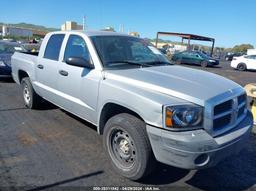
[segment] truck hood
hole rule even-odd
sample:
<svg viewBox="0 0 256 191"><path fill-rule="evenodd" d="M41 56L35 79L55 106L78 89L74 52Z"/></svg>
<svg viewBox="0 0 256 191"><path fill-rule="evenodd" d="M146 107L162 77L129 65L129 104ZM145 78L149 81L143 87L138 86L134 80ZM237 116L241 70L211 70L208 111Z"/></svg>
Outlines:
<svg viewBox="0 0 256 191"><path fill-rule="evenodd" d="M204 106L205 105L205 101L225 92L232 92L232 90L238 88L242 88L241 86L234 82L218 75L194 69L192 69L180 66L171 65L169 66L147 67L138 69L116 70L110 70L106 71L105 76L106 79L110 79L118 82L124 85L126 84L138 87L143 89L147 91L151 91L160 93L176 97L191 102Z"/></svg>

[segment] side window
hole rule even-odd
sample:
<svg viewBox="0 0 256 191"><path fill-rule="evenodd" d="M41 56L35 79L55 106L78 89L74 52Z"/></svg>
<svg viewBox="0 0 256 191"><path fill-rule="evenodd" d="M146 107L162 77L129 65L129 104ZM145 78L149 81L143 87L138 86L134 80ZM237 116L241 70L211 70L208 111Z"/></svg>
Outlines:
<svg viewBox="0 0 256 191"><path fill-rule="evenodd" d="M245 58L250 59L256 59L256 55L247 55L249 56L244 56Z"/></svg>
<svg viewBox="0 0 256 191"><path fill-rule="evenodd" d="M58 61L59 57L59 55L62 43L65 35L63 34L56 34L52 35L48 41L47 45L45 50L44 57L45 58L53 60Z"/></svg>
<svg viewBox="0 0 256 191"><path fill-rule="evenodd" d="M75 35L70 35L70 36L67 43L64 55L64 61L65 61L70 57L79 57L84 59L90 61L90 57L89 52L87 48L86 44L83 38L79 36Z"/></svg>

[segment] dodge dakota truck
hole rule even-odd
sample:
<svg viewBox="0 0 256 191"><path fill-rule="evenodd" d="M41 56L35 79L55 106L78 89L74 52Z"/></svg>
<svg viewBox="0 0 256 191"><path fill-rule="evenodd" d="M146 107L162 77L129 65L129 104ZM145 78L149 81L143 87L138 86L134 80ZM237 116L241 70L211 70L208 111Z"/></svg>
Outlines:
<svg viewBox="0 0 256 191"><path fill-rule="evenodd" d="M231 155L236 154L244 147L253 125L252 114L247 108L247 97L243 87L223 77L207 72L174 65L157 49L148 42L143 39L113 32L102 32L63 31L61 32L52 32L46 35L41 45L38 55L26 53L15 53L12 57L12 76L16 83L21 84L24 103L30 109L40 109L40 105L44 99L77 116L97 126L97 132L103 135L103 144L107 155L111 162L114 169L121 175L130 179L137 180L151 173L158 161L165 164L186 169L199 169L212 167L225 158Z"/></svg>

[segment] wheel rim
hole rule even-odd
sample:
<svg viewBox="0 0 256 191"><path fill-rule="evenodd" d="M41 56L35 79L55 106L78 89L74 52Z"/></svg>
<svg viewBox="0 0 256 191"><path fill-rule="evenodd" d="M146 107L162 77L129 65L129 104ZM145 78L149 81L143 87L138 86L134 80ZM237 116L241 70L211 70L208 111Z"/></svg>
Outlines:
<svg viewBox="0 0 256 191"><path fill-rule="evenodd" d="M30 97L30 93L27 85L25 85L23 91L24 100L26 104L29 104L31 99Z"/></svg>
<svg viewBox="0 0 256 191"><path fill-rule="evenodd" d="M206 67L207 66L207 62L203 61L201 65L202 67Z"/></svg>
<svg viewBox="0 0 256 191"><path fill-rule="evenodd" d="M244 70L245 69L244 65L240 65L239 68L239 70Z"/></svg>
<svg viewBox="0 0 256 191"><path fill-rule="evenodd" d="M122 168L128 169L132 168L136 160L136 148L134 144L135 144L131 136L125 131L121 129L114 129L111 134L110 137L110 150L112 157L116 164Z"/></svg>

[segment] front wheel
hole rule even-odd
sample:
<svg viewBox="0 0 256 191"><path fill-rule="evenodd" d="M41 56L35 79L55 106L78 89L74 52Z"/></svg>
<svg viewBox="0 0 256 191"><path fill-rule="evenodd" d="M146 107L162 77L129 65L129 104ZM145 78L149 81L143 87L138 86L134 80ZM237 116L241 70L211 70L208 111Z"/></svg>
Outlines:
<svg viewBox="0 0 256 191"><path fill-rule="evenodd" d="M123 113L115 116L108 120L106 124L104 129L103 140L105 149L110 159L115 170L120 174L125 177L133 180L137 180L142 178L149 174L153 170L155 165L155 161L149 140L146 132L145 123L141 120L129 114Z"/></svg>
<svg viewBox="0 0 256 191"><path fill-rule="evenodd" d="M21 80L22 92L25 105L27 108L34 109L38 108L41 101L41 97L35 92L33 88L29 78L27 77L26 77Z"/></svg>

